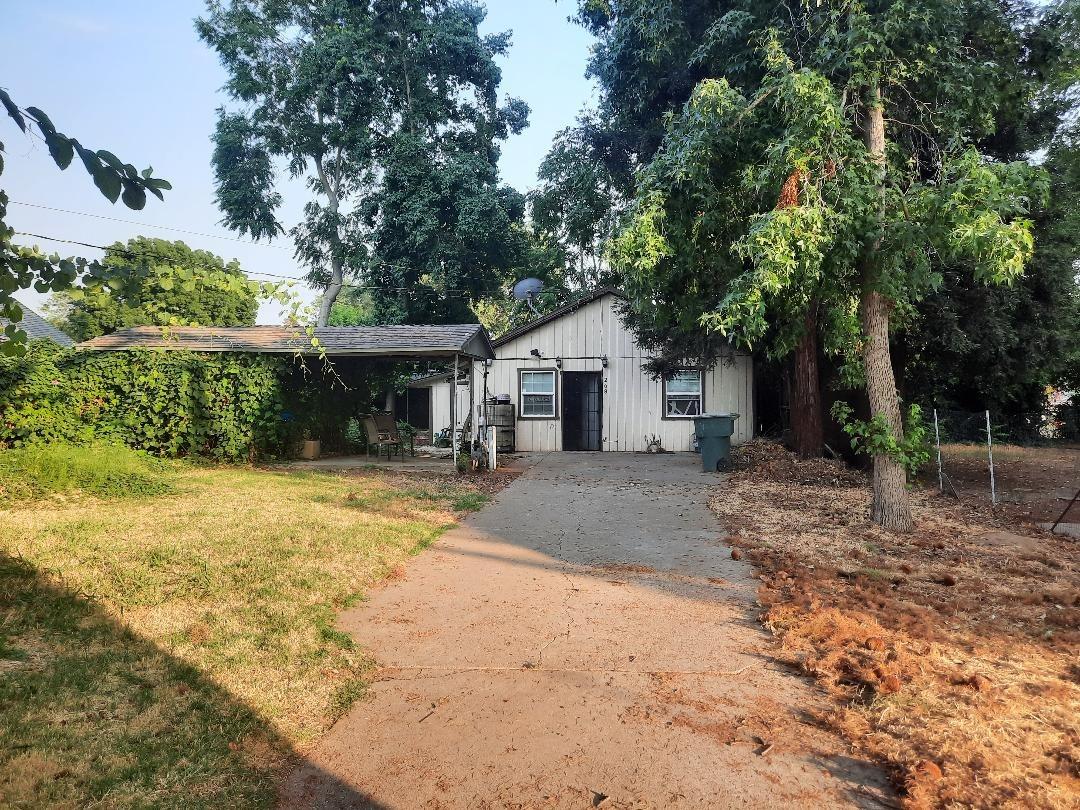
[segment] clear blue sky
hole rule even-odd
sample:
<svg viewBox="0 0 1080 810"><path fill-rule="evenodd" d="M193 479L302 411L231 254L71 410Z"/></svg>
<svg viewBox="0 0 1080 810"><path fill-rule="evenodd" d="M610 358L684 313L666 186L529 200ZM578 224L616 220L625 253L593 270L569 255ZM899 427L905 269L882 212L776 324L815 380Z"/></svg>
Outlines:
<svg viewBox="0 0 1080 810"><path fill-rule="evenodd" d="M237 238L216 224L221 217L213 202L210 136L225 76L214 55L196 37L191 20L203 10L202 0L94 0L40 0L10 4L4 13L4 46L0 51L0 82L22 106L39 106L51 116L58 129L95 148L106 148L141 169L148 165L175 186L163 204L151 198L143 212L133 212L100 196L77 161L62 173L52 163L42 143L22 136L6 116L0 119L0 139L6 146L6 167L0 183L12 200L8 221L16 230L102 245L141 234L177 239L240 261L249 274L303 275L293 260L287 237L268 247L178 233L153 227L159 225ZM502 179L524 192L533 186L538 165L557 131L572 123L579 110L592 99L593 89L583 76L591 38L566 18L576 5L566 0L489 0L484 32L513 31L513 47L502 61L504 94L522 98L531 106L530 128L504 144L501 165ZM304 190L282 186L286 199L282 217L288 226L296 219L304 201ZM65 255L100 256L95 250L19 237ZM30 203L134 221L130 224L35 208L17 203ZM25 304L39 308L44 297L30 291L16 295ZM277 322L277 308L263 307L259 322Z"/></svg>

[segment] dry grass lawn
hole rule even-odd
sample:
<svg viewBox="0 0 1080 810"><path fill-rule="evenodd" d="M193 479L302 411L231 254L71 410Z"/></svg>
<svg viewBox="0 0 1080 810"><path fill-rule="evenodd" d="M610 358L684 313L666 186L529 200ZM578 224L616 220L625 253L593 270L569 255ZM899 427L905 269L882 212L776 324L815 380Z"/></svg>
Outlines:
<svg viewBox="0 0 1080 810"><path fill-rule="evenodd" d="M763 621L778 635L782 657L818 679L837 701L836 710L819 719L889 768L909 807L1005 807L1070 808L1080 806L1080 543L1014 522L1007 513L949 499L924 490L913 493L918 528L909 535L891 535L868 523L869 490L864 476L829 461L800 462L773 443L754 442L738 451L739 466L712 505L732 533L728 540L760 568Z"/></svg>
<svg viewBox="0 0 1080 810"><path fill-rule="evenodd" d="M0 511L0 807L240 807L272 804L276 769L312 741L363 692L370 661L334 624L334 615L432 541L464 511L477 508L487 497L473 484L451 477L418 481L379 475L292 474L232 468L181 468L170 493L131 501L62 496Z"/></svg>

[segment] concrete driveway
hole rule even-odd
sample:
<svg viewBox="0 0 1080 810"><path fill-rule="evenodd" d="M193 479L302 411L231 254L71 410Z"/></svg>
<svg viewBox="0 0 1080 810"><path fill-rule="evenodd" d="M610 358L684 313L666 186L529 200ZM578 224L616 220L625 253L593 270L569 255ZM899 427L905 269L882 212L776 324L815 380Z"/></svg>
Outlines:
<svg viewBox="0 0 1080 810"><path fill-rule="evenodd" d="M408 566L406 579L387 585L342 618L342 626L374 654L381 668L369 696L340 721L283 786L283 804L294 807L671 807L873 806L889 794L882 774L848 754L842 742L800 720L820 700L809 685L769 659L769 643L754 619L755 580L749 567L732 559L705 499L721 480L701 472L695 455L544 454L488 507L468 519Z"/></svg>

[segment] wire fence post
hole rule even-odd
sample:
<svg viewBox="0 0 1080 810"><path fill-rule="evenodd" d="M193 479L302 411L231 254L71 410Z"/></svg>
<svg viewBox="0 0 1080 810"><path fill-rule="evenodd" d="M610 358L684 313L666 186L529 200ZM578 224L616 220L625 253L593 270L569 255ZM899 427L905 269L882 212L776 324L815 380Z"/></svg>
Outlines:
<svg viewBox="0 0 1080 810"><path fill-rule="evenodd" d="M996 486L993 457L992 438L990 416L989 409L986 412L986 424L989 464L991 492L992 506L996 508Z"/></svg>
<svg viewBox="0 0 1080 810"><path fill-rule="evenodd" d="M934 418L935 436L937 456L937 462L939 477L939 490L942 495L944 492L942 460L939 425L937 408L934 408Z"/></svg>

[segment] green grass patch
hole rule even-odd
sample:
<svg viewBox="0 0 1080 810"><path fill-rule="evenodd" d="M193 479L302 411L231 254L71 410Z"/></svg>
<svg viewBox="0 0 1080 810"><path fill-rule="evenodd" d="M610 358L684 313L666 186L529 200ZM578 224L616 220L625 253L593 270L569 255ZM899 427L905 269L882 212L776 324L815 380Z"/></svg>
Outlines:
<svg viewBox="0 0 1080 810"><path fill-rule="evenodd" d="M272 806L277 772L293 752L308 745L364 694L373 663L352 638L335 627L336 611L363 599L370 586L452 525L451 509L462 500L479 503L465 484L438 484L436 497L416 497L411 487L376 476L360 478L331 474L290 474L239 468L184 465L163 470L174 494L164 498L38 499L32 509L0 509L0 740L0 807L78 806L207 808Z"/></svg>
<svg viewBox="0 0 1080 810"><path fill-rule="evenodd" d="M103 498L133 498L159 495L170 491L172 474L169 463L119 445L105 444L81 446L60 443L28 446L0 451L0 506L8 506L53 495L85 494Z"/></svg>

